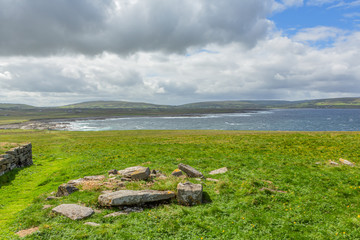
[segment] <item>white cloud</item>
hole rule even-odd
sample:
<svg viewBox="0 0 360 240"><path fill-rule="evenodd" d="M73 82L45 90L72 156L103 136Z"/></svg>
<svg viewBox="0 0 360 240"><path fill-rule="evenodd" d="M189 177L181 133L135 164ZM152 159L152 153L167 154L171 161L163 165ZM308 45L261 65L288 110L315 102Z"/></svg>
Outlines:
<svg viewBox="0 0 360 240"><path fill-rule="evenodd" d="M293 39L296 41L306 42L307 41L313 42L320 41L327 41L332 39L336 39L338 36L342 35L346 32L342 30L337 28L331 27L321 26L317 26L319 27L308 28L299 30Z"/></svg>
<svg viewBox="0 0 360 240"><path fill-rule="evenodd" d="M0 84L9 98L16 96L17 99L30 104L39 105L38 98L47 99L47 104L57 105L82 101L106 99L136 101L143 101L166 104L179 104L187 102L210 100L261 99L289 99L293 100L311 98L353 96L360 92L360 32L336 37L333 46L319 49L283 36L277 35L261 41L253 49L247 49L234 43L225 45L211 44L201 51L193 55L166 54L162 52L140 52L124 57L109 52L95 57L77 56L63 56L39 58L17 57L12 58L4 70L13 73L13 80L0 79ZM47 79L53 79L47 84Z"/></svg>

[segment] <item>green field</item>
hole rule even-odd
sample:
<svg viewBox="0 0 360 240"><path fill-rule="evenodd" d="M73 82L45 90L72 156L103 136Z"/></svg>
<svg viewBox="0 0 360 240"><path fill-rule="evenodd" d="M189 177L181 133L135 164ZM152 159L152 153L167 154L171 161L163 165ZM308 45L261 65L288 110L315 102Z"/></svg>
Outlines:
<svg viewBox="0 0 360 240"><path fill-rule="evenodd" d="M329 159L337 160L343 158L359 164L360 152L360 136L358 132L347 133L343 132L312 133L298 132L191 131L127 131L81 132L0 130L0 142L32 142L34 165L23 169L17 169L0 177L0 239L17 239L14 232L32 227L39 226L41 230L25 239L356 239L360 238L360 186L359 167L333 166L328 164ZM59 200L45 201L46 197L62 183L85 176L103 174L112 169L121 169L132 166L141 165L160 170L169 175L180 162L191 165L210 177L207 172L225 166L229 168L229 172L211 177L219 179L220 183L203 181L206 204L193 207L180 206L174 201L167 205L113 218L102 218L117 209L105 209L85 220L75 221L51 213L51 209L41 210L44 204L79 203L100 210L97 201L98 191L81 191ZM143 181L126 185L127 190L145 188L164 190L175 190L177 183L182 179L171 178L167 180L158 180L152 186ZM83 225L88 221L100 223L100 228ZM261 191L262 188L285 191L284 192Z"/></svg>

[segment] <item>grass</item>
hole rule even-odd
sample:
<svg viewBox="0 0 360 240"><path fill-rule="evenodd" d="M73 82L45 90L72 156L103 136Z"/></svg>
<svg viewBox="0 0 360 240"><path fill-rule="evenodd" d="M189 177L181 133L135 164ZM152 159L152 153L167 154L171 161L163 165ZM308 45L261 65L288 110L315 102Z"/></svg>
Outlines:
<svg viewBox="0 0 360 240"><path fill-rule="evenodd" d="M0 142L0 155L5 153L7 151L11 149L12 148L19 146L19 144L13 143Z"/></svg>
<svg viewBox="0 0 360 240"><path fill-rule="evenodd" d="M32 142L33 148L34 166L15 170L0 177L0 239L16 239L14 232L32 227L39 226L41 230L26 239L355 239L360 238L360 181L358 167L334 166L328 164L329 159L337 160L343 158L359 164L360 133L330 132L323 133L311 132L255 132L233 131L128 131L82 132L5 130L0 132L0 141L18 143L26 141ZM100 209L97 202L98 191L81 191L58 200L45 201L46 197L62 183L85 176L103 174L112 169L122 169L130 166L143 165L170 174L180 162L193 166L205 174L212 170L225 166L229 168L229 173L211 176L221 181L217 182L202 181L208 204L192 207L179 206L175 201L167 205L113 218L102 218L116 209L105 209L85 220L75 221L51 213L51 209L41 210L44 204L80 203L95 209ZM151 185L143 181L126 185L127 189L149 188L174 191L179 180L171 177L170 180L160 180ZM88 221L100 223L101 227L91 227L83 224ZM268 191L261 188L285 191L286 193Z"/></svg>

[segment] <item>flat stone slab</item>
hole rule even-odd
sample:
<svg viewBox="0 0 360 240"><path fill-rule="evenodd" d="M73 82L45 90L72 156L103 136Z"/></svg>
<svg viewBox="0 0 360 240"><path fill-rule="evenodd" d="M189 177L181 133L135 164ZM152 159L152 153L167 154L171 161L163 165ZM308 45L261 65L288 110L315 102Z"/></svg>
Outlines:
<svg viewBox="0 0 360 240"><path fill-rule="evenodd" d="M87 225L95 227L102 226L100 224L93 222L87 222L83 224L86 225Z"/></svg>
<svg viewBox="0 0 360 240"><path fill-rule="evenodd" d="M180 163L178 166L178 168L184 172L190 177L199 177L203 178L204 177L202 173L198 171L194 168L188 165L187 165Z"/></svg>
<svg viewBox="0 0 360 240"><path fill-rule="evenodd" d="M119 170L117 174L121 175L126 178L130 178L132 180L144 180L149 178L150 174L150 170L148 167L137 166L133 167L130 167L123 170Z"/></svg>
<svg viewBox="0 0 360 240"><path fill-rule="evenodd" d="M146 190L120 190L115 192L104 194L99 196L98 201L101 206L120 206L135 205L139 205L150 202L154 202L171 199L175 197L175 193L171 191L166 191Z"/></svg>
<svg viewBox="0 0 360 240"><path fill-rule="evenodd" d="M94 212L91 208L87 207L85 207L75 204L62 204L52 209L52 211L63 215L73 220L78 220L83 219L92 215Z"/></svg>
<svg viewBox="0 0 360 240"><path fill-rule="evenodd" d="M222 167L224 168L217 169L210 172L208 173L211 175L222 174L227 172L228 171L227 167Z"/></svg>
<svg viewBox="0 0 360 240"><path fill-rule="evenodd" d="M220 181L217 179L210 178L206 178L207 181L218 182Z"/></svg>
<svg viewBox="0 0 360 240"><path fill-rule="evenodd" d="M184 183L179 183L177 186L177 199L179 203L179 204L188 206L197 205L202 203L202 200L203 188L201 184L195 184L188 182Z"/></svg>

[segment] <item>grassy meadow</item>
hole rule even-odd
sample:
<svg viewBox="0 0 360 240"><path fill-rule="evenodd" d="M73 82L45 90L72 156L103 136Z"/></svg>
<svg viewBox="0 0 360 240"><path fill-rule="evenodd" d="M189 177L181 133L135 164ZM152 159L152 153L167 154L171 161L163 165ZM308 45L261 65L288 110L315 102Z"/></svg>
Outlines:
<svg viewBox="0 0 360 240"><path fill-rule="evenodd" d="M18 239L14 233L20 230L39 226L40 230L24 239L356 239L360 238L360 181L358 164L360 164L360 136L358 132L258 132L236 131L120 131L86 132L0 130L0 142L32 142L34 165L23 169L17 169L0 177L0 239ZM69 196L49 201L44 200L61 184L84 176L106 174L108 170L140 165L160 170L168 175L175 169L179 162L191 165L199 170L207 177L218 178L219 182L202 181L206 203L198 206L188 207L178 205L175 200L171 203L154 208L145 208L143 212L109 218L102 217L117 209L101 209L96 203L101 190L83 191L76 192ZM51 213L51 208L43 210L43 205L50 204L54 207L62 203L79 203L101 211L84 220L76 221ZM166 180L158 180L153 183L143 181L127 184L126 189L139 189L176 190L177 183L185 180L170 177ZM338 161L339 157L357 163L355 167L329 165L328 159ZM225 174L209 176L207 172L225 166L230 170ZM83 224L88 221L100 223L100 227L92 227ZM190 179L195 183L200 181Z"/></svg>

